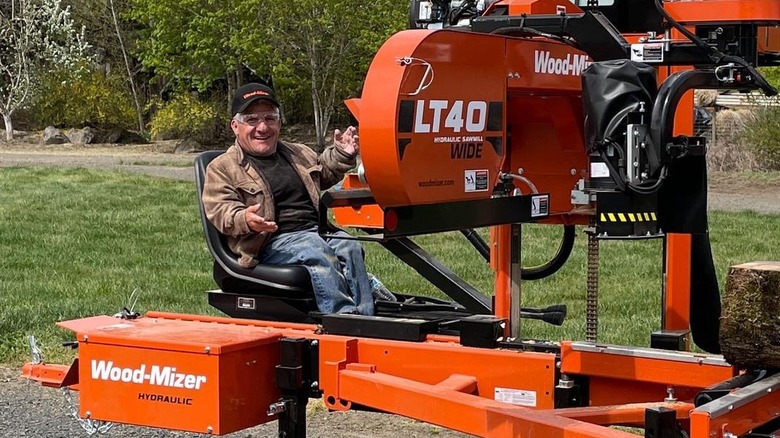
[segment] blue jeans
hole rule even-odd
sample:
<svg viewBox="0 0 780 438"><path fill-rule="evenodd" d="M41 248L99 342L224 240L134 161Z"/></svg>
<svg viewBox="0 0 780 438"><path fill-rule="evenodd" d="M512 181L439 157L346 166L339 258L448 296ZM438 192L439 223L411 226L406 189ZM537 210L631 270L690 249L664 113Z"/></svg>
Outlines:
<svg viewBox="0 0 780 438"><path fill-rule="evenodd" d="M310 275L315 297L319 310L324 313L359 313L365 315L374 315L374 302L364 262L364 253L358 241L335 238L325 239L319 235L316 227L308 230L285 233L274 236L261 252L259 259L261 264L278 265L302 265L306 267ZM348 236L346 232L340 231L336 235Z"/></svg>

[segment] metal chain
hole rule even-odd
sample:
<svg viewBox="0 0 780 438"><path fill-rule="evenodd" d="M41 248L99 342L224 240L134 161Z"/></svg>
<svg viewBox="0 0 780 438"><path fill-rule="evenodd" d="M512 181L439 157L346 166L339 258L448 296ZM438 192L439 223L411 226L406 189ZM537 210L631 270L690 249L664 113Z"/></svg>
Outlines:
<svg viewBox="0 0 780 438"><path fill-rule="evenodd" d="M595 231L595 219L591 219L591 226L592 232L588 233L587 256L587 280L586 303L586 340L592 342L597 342L598 326L598 286L599 264L599 241Z"/></svg>
<svg viewBox="0 0 780 438"><path fill-rule="evenodd" d="M78 410L74 402L70 393L72 391L67 387L62 387L62 391L65 401L68 414L73 417L86 433L91 436L97 433L102 434L106 434L114 426L114 422L107 422L99 420L93 420L89 418L81 418L78 413Z"/></svg>

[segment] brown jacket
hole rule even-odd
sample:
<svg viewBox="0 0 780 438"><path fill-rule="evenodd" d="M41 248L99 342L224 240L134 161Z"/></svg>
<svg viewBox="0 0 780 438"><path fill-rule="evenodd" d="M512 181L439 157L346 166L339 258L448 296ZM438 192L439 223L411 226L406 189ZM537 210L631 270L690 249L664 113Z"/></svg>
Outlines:
<svg viewBox="0 0 780 438"><path fill-rule="evenodd" d="M240 256L239 262L241 266L249 268L258 264L257 256L273 233L256 233L250 230L246 222L245 211L250 205L261 204L257 214L263 217L272 219L276 216L274 200L268 181L250 164L243 149L236 143L223 154L214 159L207 168L202 199L207 217L216 228L227 237L227 241L231 250ZM307 189L314 205L318 210L320 191L338 183L347 171L355 166L355 157L351 157L335 146L328 147L319 155L306 145L278 141L277 152L284 155L293 165Z"/></svg>

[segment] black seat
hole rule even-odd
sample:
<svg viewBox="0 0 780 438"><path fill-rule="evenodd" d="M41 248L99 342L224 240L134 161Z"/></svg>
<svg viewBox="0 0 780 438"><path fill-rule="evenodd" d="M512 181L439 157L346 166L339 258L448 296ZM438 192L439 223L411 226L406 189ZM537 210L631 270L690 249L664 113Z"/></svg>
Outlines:
<svg viewBox="0 0 780 438"><path fill-rule="evenodd" d="M223 292L238 293L254 293L292 299L310 299L314 302L310 278L307 270L302 266L280 266L258 265L250 269L245 268L239 265L237 256L229 249L225 236L220 233L206 217L203 204L201 199L205 180L205 172L208 165L213 159L220 155L224 151L207 151L198 155L194 161L196 182L201 220L209 250L214 259L214 274L215 280ZM315 305L311 310L317 310Z"/></svg>

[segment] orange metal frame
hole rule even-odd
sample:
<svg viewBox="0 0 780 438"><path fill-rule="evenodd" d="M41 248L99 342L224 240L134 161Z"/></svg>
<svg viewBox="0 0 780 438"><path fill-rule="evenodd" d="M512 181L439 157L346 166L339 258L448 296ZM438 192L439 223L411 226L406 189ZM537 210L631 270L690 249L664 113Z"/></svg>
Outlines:
<svg viewBox="0 0 780 438"><path fill-rule="evenodd" d="M278 360L278 341L283 338L306 338L319 342L319 386L328 409L348 410L355 404L406 416L478 436L630 437L635 435L602 427L610 425L642 425L646 408L663 407L674 410L681 421L696 411L688 401L660 401L671 386L680 400L685 400L699 390L733 376L735 371L718 356L567 342L563 343L560 357L552 353L466 347L458 343L458 337L430 336L425 342L406 342L320 334L318 326L155 312L127 322L106 316L61 323L63 327L76 329L79 346L80 415L93 419L217 434L224 434L277 418L262 409L279 397L272 375ZM559 374L590 377L590 407L554 409L555 382ZM61 377L64 368L41 364L25 366L24 375L31 378L56 372ZM152 383L150 374L162 374L171 368L182 377L182 385ZM519 406L495 400L502 391L518 395ZM718 427L732 417L746 423L743 410L717 418ZM167 402L149 403L153 397L169 397ZM56 378L45 380L51 386L57 386ZM106 371L108 361L117 373ZM754 423L768 417L759 414ZM120 402L122 410L112 408ZM147 374L145 380L138 370Z"/></svg>
<svg viewBox="0 0 780 438"><path fill-rule="evenodd" d="M687 234L668 233L665 237L666 241L665 294L663 328L667 330L688 330L689 326L690 304L691 252L691 236Z"/></svg>

